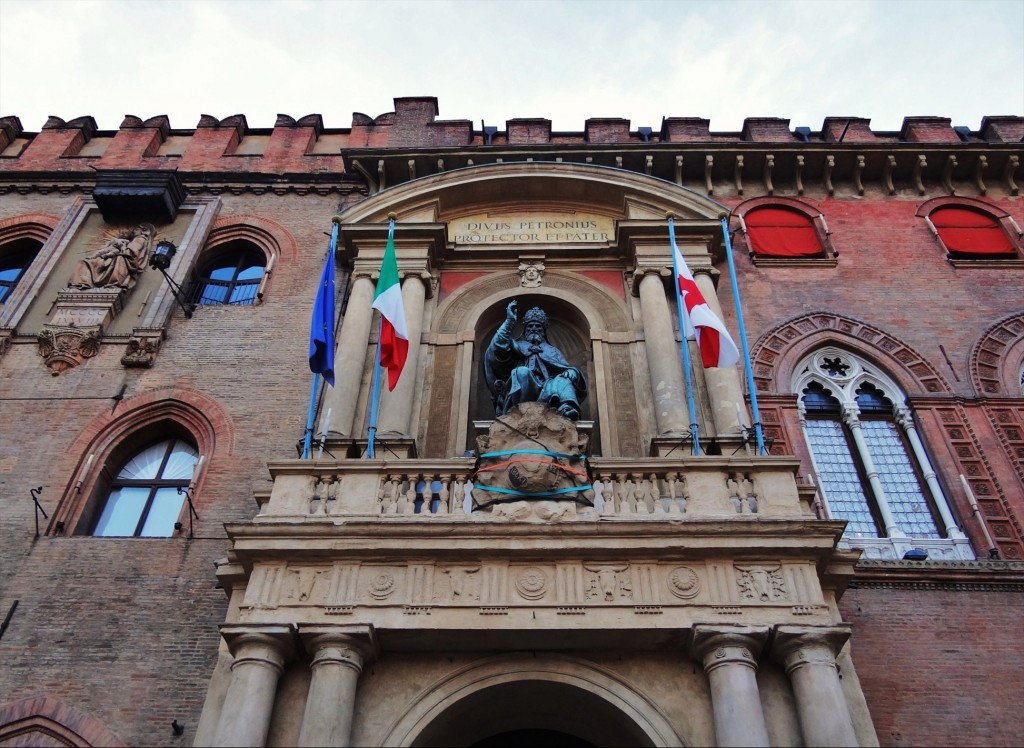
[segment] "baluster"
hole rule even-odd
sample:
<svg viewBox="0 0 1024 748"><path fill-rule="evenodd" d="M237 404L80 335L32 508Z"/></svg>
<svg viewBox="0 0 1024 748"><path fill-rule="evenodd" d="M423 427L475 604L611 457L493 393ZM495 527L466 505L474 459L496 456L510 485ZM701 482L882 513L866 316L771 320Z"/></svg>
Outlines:
<svg viewBox="0 0 1024 748"><path fill-rule="evenodd" d="M743 505L741 493L741 488L738 479L738 474L733 474L726 482L730 497L730 500L737 514L742 513Z"/></svg>
<svg viewBox="0 0 1024 748"><path fill-rule="evenodd" d="M338 502L338 493L340 489L340 476L336 475L329 476L324 505L325 514L329 515L333 514Z"/></svg>
<svg viewBox="0 0 1024 748"><path fill-rule="evenodd" d="M668 508L667 510L669 514L676 514L680 513L679 507L677 503L678 496L677 489L679 474L675 472L670 472L666 474L666 485L669 495L668 500Z"/></svg>
<svg viewBox="0 0 1024 748"><path fill-rule="evenodd" d="M451 479L451 475L437 475L436 480L439 488L438 497L437 514L442 515L449 515L449 501L450 497L449 488Z"/></svg>
<svg viewBox="0 0 1024 748"><path fill-rule="evenodd" d="M611 474L605 473L600 479L602 486L602 498L603 504L602 515L607 516L613 516L616 512L616 502L614 488Z"/></svg>
<svg viewBox="0 0 1024 748"><path fill-rule="evenodd" d="M751 476L745 474L742 482L746 495L748 508L751 513L758 513L758 499L754 484Z"/></svg>
<svg viewBox="0 0 1024 748"><path fill-rule="evenodd" d="M618 506L618 513L622 515L629 515L633 514L632 500L633 490L633 483L631 479L631 474L627 473L624 480L618 475L616 475Z"/></svg>
<svg viewBox="0 0 1024 748"><path fill-rule="evenodd" d="M649 480L651 485L650 494L652 499L653 513L657 515L662 515L666 514L666 508L661 495L659 479L655 473L650 473Z"/></svg>
<svg viewBox="0 0 1024 748"><path fill-rule="evenodd" d="M422 502L422 497L419 493L419 486L420 476L411 474L406 476L408 486L406 494L405 514L413 514L418 513L419 509L418 502Z"/></svg>
<svg viewBox="0 0 1024 748"><path fill-rule="evenodd" d="M456 515L465 516L464 501L466 493L465 477L460 475L455 477L455 488L453 500L451 506L452 514Z"/></svg>
<svg viewBox="0 0 1024 748"><path fill-rule="evenodd" d="M649 492L646 480L641 473L637 475L633 495L633 502L636 514L641 515L646 515L650 513L650 508L647 502Z"/></svg>

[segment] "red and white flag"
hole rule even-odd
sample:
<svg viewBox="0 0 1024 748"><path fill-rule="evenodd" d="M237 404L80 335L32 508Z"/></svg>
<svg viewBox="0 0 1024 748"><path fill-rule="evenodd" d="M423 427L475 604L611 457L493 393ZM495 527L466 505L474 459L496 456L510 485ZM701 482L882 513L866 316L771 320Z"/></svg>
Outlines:
<svg viewBox="0 0 1024 748"><path fill-rule="evenodd" d="M677 288L683 303L687 339L696 338L704 368L734 366L739 360L739 351L723 322L709 307L683 257L676 246L674 236L671 236Z"/></svg>

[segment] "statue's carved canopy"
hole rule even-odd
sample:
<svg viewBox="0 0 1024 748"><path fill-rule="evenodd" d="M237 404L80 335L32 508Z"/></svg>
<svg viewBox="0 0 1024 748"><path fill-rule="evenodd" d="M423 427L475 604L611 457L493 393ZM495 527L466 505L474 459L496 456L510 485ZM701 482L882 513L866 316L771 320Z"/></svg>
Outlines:
<svg viewBox="0 0 1024 748"><path fill-rule="evenodd" d="M176 171L170 170L98 170L92 196L105 220L110 223L132 220L149 220L158 224L173 222L186 196L186 191Z"/></svg>

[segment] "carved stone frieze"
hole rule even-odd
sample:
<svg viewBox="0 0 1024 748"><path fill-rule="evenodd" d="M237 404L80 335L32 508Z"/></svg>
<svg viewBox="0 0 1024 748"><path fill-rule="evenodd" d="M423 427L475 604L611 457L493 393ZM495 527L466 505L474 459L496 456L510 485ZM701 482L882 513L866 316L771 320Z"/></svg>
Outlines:
<svg viewBox="0 0 1024 748"><path fill-rule="evenodd" d="M787 595L785 583L780 564L751 565L736 565L736 579L743 599L749 601L771 602L786 599Z"/></svg>
<svg viewBox="0 0 1024 748"><path fill-rule="evenodd" d="M700 579L694 569L685 566L681 566L670 571L667 578L667 585L670 592L675 596L682 599L692 599L701 591L701 584Z"/></svg>
<svg viewBox="0 0 1024 748"><path fill-rule="evenodd" d="M490 560L441 562L423 560L401 563L365 565L355 562L321 560L303 563L270 562L254 564L240 608L251 611L284 608L319 608L325 616L352 615L357 607L399 607L420 614L428 611L469 607L486 611L536 605L557 608L560 615L576 615L605 608L632 608L634 612L647 614L677 607L708 607L717 614L732 615L765 604L781 605L800 617L826 615L828 611L816 582L813 565L775 561L691 563L612 560L565 560L555 563Z"/></svg>
<svg viewBox="0 0 1024 748"><path fill-rule="evenodd" d="M86 327L51 325L47 324L38 335L39 353L44 359L44 363L54 376L79 365L85 360L94 356L98 353L102 337L102 327L98 325Z"/></svg>
<svg viewBox="0 0 1024 748"><path fill-rule="evenodd" d="M631 600L633 596L629 577L625 573L629 568L629 564L601 565L589 565L583 565L589 574L586 596L590 601L603 601L610 602L625 599Z"/></svg>

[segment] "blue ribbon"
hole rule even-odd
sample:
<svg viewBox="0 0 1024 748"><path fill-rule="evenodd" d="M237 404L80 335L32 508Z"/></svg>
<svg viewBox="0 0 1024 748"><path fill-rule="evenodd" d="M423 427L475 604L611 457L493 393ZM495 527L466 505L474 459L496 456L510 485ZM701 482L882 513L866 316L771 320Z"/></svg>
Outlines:
<svg viewBox="0 0 1024 748"><path fill-rule="evenodd" d="M580 486L569 487L550 492L530 493L523 492L512 489L507 489L499 487L491 487L475 483L474 488L504 494L533 498L555 496L573 492L578 492L594 488L591 484Z"/></svg>
<svg viewBox="0 0 1024 748"><path fill-rule="evenodd" d="M479 455L480 458L486 458L522 454L533 454L544 455L575 460L586 460L586 455L574 455L547 451L545 450L507 450L509 451L490 452Z"/></svg>

